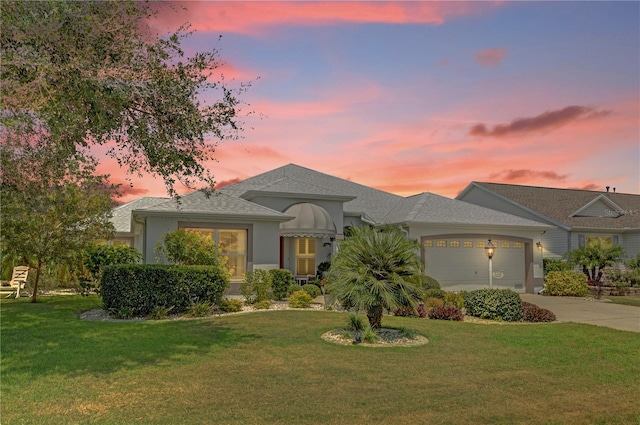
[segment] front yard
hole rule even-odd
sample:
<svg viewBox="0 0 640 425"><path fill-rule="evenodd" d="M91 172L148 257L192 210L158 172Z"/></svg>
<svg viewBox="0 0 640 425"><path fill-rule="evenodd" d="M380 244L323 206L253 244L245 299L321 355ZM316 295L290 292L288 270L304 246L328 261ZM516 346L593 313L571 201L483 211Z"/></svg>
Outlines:
<svg viewBox="0 0 640 425"><path fill-rule="evenodd" d="M98 297L60 296L40 298L38 305L24 300L1 300L2 420L3 425L44 423L151 424L359 424L383 423L406 424L435 423L458 424L638 424L640 416L637 400L640 393L640 334L572 323L490 325L385 316L385 326L410 328L429 338L429 344L417 347L376 348L333 345L320 338L325 331L345 326L347 314L321 311L273 311L195 319L136 322L89 322L78 319L81 312L100 306Z"/></svg>

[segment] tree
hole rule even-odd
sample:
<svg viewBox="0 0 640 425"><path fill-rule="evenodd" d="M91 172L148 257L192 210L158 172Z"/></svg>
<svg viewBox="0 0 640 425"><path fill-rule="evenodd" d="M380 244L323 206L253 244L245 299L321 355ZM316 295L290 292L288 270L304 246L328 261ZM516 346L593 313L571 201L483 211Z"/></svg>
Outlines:
<svg viewBox="0 0 640 425"><path fill-rule="evenodd" d="M110 156L132 173L148 172L162 177L169 193L175 195L174 185L179 181L189 188L200 181L212 187L214 180L204 162L213 158L216 144L206 140L211 137L219 141L236 137L241 127L238 118L239 104L237 97L247 86L229 89L222 76L215 78L213 72L220 64L217 50L185 56L180 42L191 33L185 25L166 38L154 33L149 24L156 14L157 3L128 0L82 1L59 0L42 2L20 1L2 2L0 44L2 59L0 94L2 103L0 121L5 134L26 136L13 138L15 142L46 135L49 148L61 154L61 160L80 160L75 156L80 150L83 158L88 158L87 147L104 144ZM204 93L217 95L218 99L205 104L198 98Z"/></svg>
<svg viewBox="0 0 640 425"><path fill-rule="evenodd" d="M43 265L78 263L79 255L96 240L109 238L113 232L113 227L109 221L112 205L111 197L115 188L107 184L107 176L95 174L95 164L83 158L79 161L66 159L62 166L57 155L41 147L36 139L22 151L15 151L4 145L0 146L1 169L0 176L0 214L2 218L2 231L0 235L0 245L3 255L21 259L22 263L36 269L36 275L31 302L35 303Z"/></svg>
<svg viewBox="0 0 640 425"><path fill-rule="evenodd" d="M584 273L588 278L598 289L598 297L601 293L604 273L604 269L620 262L624 254L624 250L622 246L614 244L603 243L601 239L596 240L576 249L568 251L565 255L569 261L578 265L582 266Z"/></svg>
<svg viewBox="0 0 640 425"><path fill-rule="evenodd" d="M415 308L420 299L421 289L416 283L415 277L423 273L423 265L418 255L419 245L418 241L407 239L399 228L378 229L366 227L352 229L351 237L341 242L339 251L333 256L329 272L329 282L326 290L347 308L353 308L366 311L372 329L380 329L384 310L408 307Z"/></svg>

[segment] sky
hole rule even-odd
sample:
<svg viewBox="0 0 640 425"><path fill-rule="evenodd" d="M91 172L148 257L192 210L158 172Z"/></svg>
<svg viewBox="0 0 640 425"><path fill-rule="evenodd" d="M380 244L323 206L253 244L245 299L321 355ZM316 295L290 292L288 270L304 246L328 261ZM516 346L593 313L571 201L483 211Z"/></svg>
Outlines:
<svg viewBox="0 0 640 425"><path fill-rule="evenodd" d="M230 2L183 2L174 10L164 8L154 25L158 28L174 28L188 21L195 33L183 42L187 52L217 49L224 64L218 69L230 84L251 83L249 90L242 95L245 128L241 139L220 143L210 169L221 186L291 163L404 196L429 192L453 198L472 181L597 190L615 186L617 192L640 194L640 2L565 2L557 1L471 2L381 2ZM124 202L143 196L167 196L161 178L146 176L124 187ZM113 182L124 182L125 172L106 159L101 169L111 174Z"/></svg>

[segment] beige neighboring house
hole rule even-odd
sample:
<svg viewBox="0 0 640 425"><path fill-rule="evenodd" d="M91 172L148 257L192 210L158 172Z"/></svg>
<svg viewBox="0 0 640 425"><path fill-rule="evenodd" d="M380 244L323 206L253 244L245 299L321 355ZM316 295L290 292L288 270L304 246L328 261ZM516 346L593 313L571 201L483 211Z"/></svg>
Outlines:
<svg viewBox="0 0 640 425"><path fill-rule="evenodd" d="M577 248L597 239L621 245L624 249L628 259L640 255L640 195L620 193L616 193L615 189L607 188L603 191L578 190L479 182L472 182L458 195L456 199L554 226L540 235L543 256L551 258L560 258L569 250Z"/></svg>
<svg viewBox="0 0 640 425"><path fill-rule="evenodd" d="M213 196L207 197L198 191L184 195L179 204L174 200L162 198L142 198L116 208L112 220L117 230L117 240L139 248L146 263L155 263L154 248L164 233L179 228L193 229L211 235L234 266L231 291L236 292L245 270L282 268L291 270L300 282L315 274L320 263L329 259L338 248L347 228L368 225L379 226L390 225L400 227L407 237L420 241L427 274L437 279L445 290L472 290L489 286L489 262L484 249L489 237L497 247L492 266L494 287L532 293L542 288L542 259L536 248L541 233L555 229L553 225L429 193L403 197L293 164L289 164L217 190Z"/></svg>

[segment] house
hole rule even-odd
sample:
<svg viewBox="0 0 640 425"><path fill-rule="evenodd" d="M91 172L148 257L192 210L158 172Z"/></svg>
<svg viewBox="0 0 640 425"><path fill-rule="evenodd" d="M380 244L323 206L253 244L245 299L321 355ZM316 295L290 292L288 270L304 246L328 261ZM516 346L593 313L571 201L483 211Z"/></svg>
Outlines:
<svg viewBox="0 0 640 425"><path fill-rule="evenodd" d="M245 270L283 268L291 270L301 281L316 273L317 266L330 258L349 227L390 225L400 227L408 237L420 241L427 274L437 279L445 290L471 290L489 286L489 269L484 247L490 238L497 249L492 261L493 286L523 292L533 292L542 288L542 259L535 247L541 234L553 230L553 225L429 193L403 197L296 165L290 164L222 188L207 197L202 192L193 192L177 200L158 198L143 198L116 208L112 220L116 226L117 240L134 246L142 252L146 263L156 263L154 248L164 233L179 228L194 229L211 235L221 246L235 270L231 290L236 292Z"/></svg>
<svg viewBox="0 0 640 425"><path fill-rule="evenodd" d="M628 258L637 256L640 252L640 195L633 194L617 193L606 188L606 192L513 185L492 183L472 182L458 195L456 199L554 226L540 235L540 239L544 256L550 258L561 258L566 252L599 239L607 242L622 245Z"/></svg>

